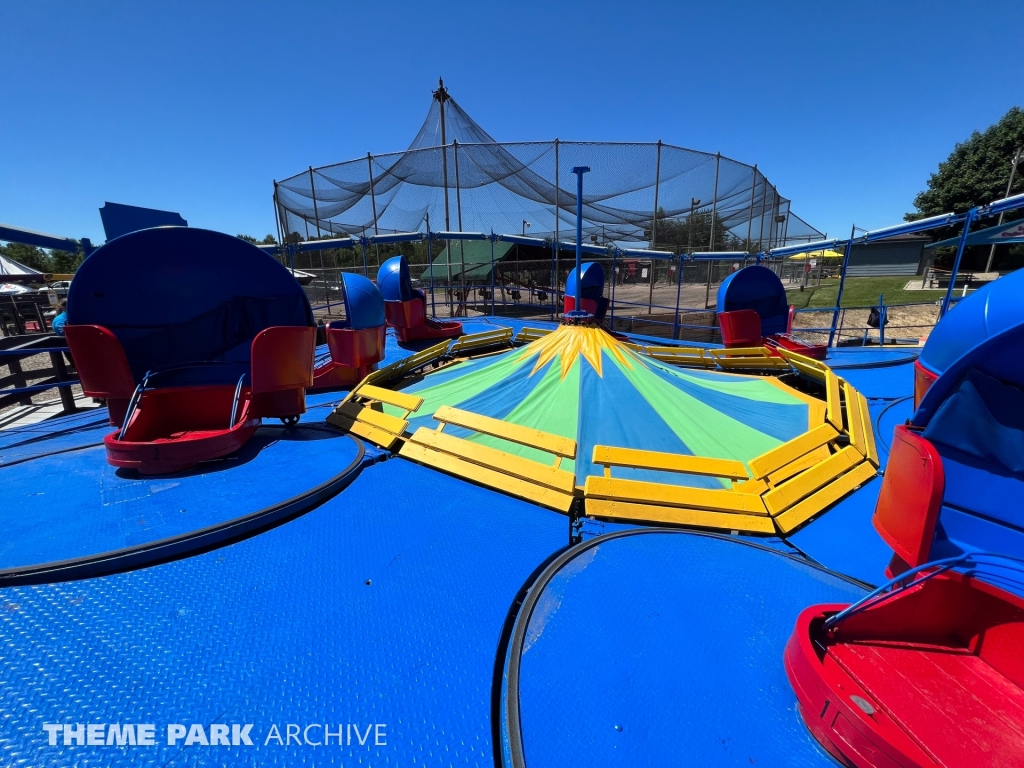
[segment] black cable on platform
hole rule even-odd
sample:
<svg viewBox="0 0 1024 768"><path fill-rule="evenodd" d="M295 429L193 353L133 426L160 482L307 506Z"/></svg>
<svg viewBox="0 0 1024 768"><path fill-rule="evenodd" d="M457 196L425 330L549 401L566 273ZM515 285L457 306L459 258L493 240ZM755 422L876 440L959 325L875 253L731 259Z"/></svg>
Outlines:
<svg viewBox="0 0 1024 768"><path fill-rule="evenodd" d="M79 580L121 573L202 554L237 542L266 531L315 509L339 493L360 474L365 454L365 447L361 440L345 435L356 444L357 454L350 464L338 474L306 492L253 513L173 537L95 555L47 563L0 570L0 587L30 585Z"/></svg>
<svg viewBox="0 0 1024 768"><path fill-rule="evenodd" d="M872 586L846 575L831 570L811 560L769 547L749 539L703 531L658 527L624 530L601 535L563 551L551 559L532 585L517 616L509 650L507 680L507 700L505 712L505 723L508 736L512 768L526 768L519 704L520 663L526 635L533 613L541 596L554 576L569 562L588 550L611 540L629 536L649 534L677 534L703 536L752 547L783 557L788 558L864 589L871 590ZM505 765L499 742L496 764Z"/></svg>

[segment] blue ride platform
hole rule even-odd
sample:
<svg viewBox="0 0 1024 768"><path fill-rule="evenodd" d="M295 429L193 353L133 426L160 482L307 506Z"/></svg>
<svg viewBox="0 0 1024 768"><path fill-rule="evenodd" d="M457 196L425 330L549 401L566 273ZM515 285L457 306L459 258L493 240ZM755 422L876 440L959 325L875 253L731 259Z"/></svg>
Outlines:
<svg viewBox="0 0 1024 768"><path fill-rule="evenodd" d="M520 610L507 657L502 723L506 765L521 768L574 765L773 766L834 766L800 721L781 657L796 617L809 600L852 601L866 593L859 585L794 557L735 538L665 529L623 531L595 538L562 554L541 574Z"/></svg>
<svg viewBox="0 0 1024 768"><path fill-rule="evenodd" d="M6 714L0 737L0 754L5 764L104 766L129 761L136 766L258 764L262 766L494 765L503 648L525 583L568 542L565 517L398 459L366 468L346 490L315 510L256 536L203 554L144 569L82 581L0 590L0 679L17 683L0 687L0 706ZM43 722L253 723L253 747L170 747L163 738L148 748L47 747ZM387 746L283 747L264 743L272 725L305 724L385 723Z"/></svg>

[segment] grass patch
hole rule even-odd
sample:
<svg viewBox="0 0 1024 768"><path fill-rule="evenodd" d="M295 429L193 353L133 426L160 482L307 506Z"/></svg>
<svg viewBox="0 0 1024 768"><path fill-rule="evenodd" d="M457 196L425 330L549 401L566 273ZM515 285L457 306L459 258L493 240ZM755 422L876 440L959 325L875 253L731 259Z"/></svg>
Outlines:
<svg viewBox="0 0 1024 768"><path fill-rule="evenodd" d="M867 277L847 278L844 287L842 302L843 308L877 306L879 294L882 294L884 303L888 305L933 302L942 298L946 292L941 290L907 291L903 288L912 277ZM838 290L839 278L823 279L820 286L809 285L802 293L797 289L787 291L787 300L798 309L825 307L834 307Z"/></svg>

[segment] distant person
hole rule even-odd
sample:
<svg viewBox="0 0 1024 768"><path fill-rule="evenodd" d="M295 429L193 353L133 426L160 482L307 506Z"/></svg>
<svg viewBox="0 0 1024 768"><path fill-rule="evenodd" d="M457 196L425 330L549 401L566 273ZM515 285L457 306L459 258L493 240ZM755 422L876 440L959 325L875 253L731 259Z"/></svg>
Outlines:
<svg viewBox="0 0 1024 768"><path fill-rule="evenodd" d="M57 314L54 318L51 324L52 331L57 335L63 337L65 336L64 328L67 323L66 299L62 299L58 302L57 309ZM69 351L63 353L69 365L73 368L76 367L73 359Z"/></svg>
<svg viewBox="0 0 1024 768"><path fill-rule="evenodd" d="M66 305L67 303L65 299L61 299L58 303L57 308L57 314L54 318L51 324L52 331L56 334L63 337L65 334L64 327L67 323L67 316Z"/></svg>

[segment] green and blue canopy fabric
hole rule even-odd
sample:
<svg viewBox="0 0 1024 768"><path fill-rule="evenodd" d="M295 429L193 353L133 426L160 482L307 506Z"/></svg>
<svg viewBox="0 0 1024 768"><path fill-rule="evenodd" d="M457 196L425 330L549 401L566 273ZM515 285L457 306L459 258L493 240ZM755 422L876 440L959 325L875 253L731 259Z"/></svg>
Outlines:
<svg viewBox="0 0 1024 768"><path fill-rule="evenodd" d="M419 277L421 283L432 279L436 282L450 280L477 282L490 280L492 263L492 243L488 241L473 240L461 241L453 241L435 257L432 263ZM514 243L500 241L493 243L493 259L495 263L504 258L514 246Z"/></svg>
<svg viewBox="0 0 1024 768"><path fill-rule="evenodd" d="M402 389L425 399L422 406L409 420L409 430L438 427L431 415L445 405L577 440L577 460L562 462L561 467L573 471L580 486L588 475L603 473L603 467L592 463L593 446L602 445L747 461L807 431L811 415L810 398L771 378L676 368L635 353L600 328L564 326L529 345L493 356L463 361L427 375ZM720 489L729 481L713 478L617 467L615 477ZM549 464L553 457L541 451L449 425L446 433ZM385 405L386 412L402 413Z"/></svg>

